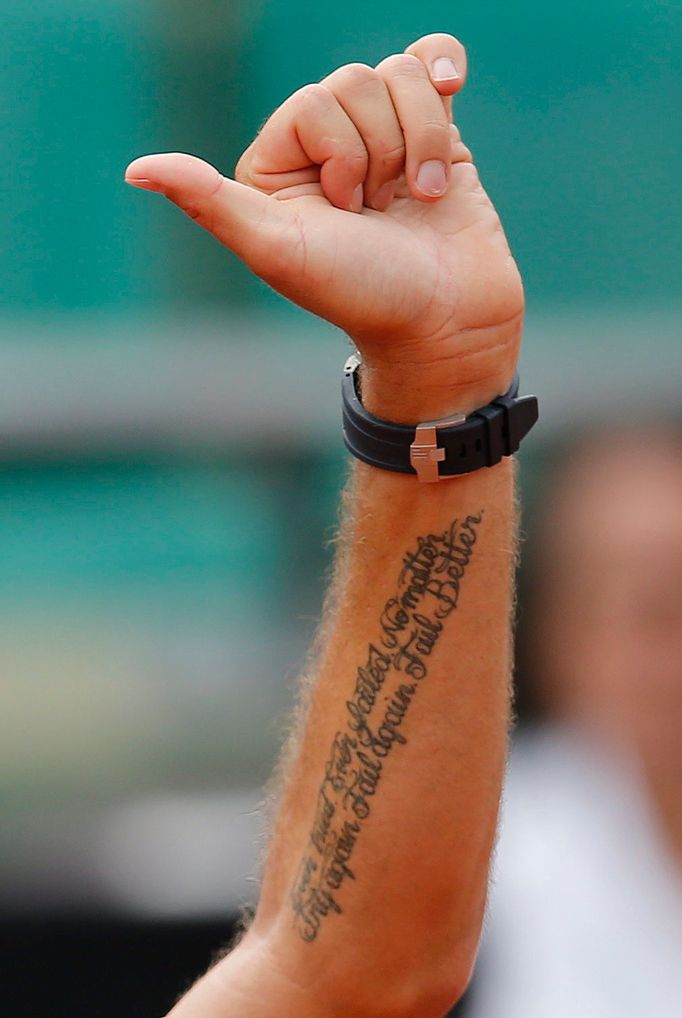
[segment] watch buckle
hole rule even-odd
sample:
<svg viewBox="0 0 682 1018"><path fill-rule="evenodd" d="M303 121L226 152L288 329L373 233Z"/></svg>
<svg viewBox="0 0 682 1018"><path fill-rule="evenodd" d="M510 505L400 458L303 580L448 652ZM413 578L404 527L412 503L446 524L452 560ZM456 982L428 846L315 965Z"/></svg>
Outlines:
<svg viewBox="0 0 682 1018"><path fill-rule="evenodd" d="M361 357L358 351L354 351L347 359L344 365L344 375L348 376L353 374L357 368L361 365L362 361Z"/></svg>
<svg viewBox="0 0 682 1018"><path fill-rule="evenodd" d="M439 428L449 426L456 426L465 422L466 418L465 414L457 414L447 418L436 421L427 422L417 425L415 432L415 437L410 447L410 463L417 475L419 482L428 483L438 482L441 478L439 471L438 464L446 459L446 450L437 444L437 432Z"/></svg>

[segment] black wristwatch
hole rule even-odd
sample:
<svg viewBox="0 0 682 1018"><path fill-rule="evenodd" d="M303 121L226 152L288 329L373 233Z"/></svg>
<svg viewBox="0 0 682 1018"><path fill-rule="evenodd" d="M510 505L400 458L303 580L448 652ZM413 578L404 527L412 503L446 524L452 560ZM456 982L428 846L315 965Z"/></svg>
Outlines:
<svg viewBox="0 0 682 1018"><path fill-rule="evenodd" d="M356 352L346 360L342 385L343 430L346 447L353 455L367 463L383 469L416 475L421 482L434 482L494 465L517 450L522 439L538 419L538 399L533 395L518 397L519 380L517 375L508 391L467 416L460 413L447 418L412 425L391 423L369 413L361 404L358 370L362 360Z"/></svg>

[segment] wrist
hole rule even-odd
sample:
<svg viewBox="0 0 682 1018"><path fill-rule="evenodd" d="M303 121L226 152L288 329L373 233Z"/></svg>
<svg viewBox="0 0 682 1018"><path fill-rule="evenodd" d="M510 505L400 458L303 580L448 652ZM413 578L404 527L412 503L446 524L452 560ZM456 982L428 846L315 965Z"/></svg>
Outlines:
<svg viewBox="0 0 682 1018"><path fill-rule="evenodd" d="M366 342L357 344L363 352L360 379L363 405L373 415L389 421L408 424L439 419L458 413L467 415L490 402L508 390L515 374L521 343L521 318L505 326L488 329L477 329L470 335L438 340L438 350L456 350L434 358L433 348L420 357L408 349L403 356L393 348L390 358L383 355L388 346L368 350Z"/></svg>
<svg viewBox="0 0 682 1018"><path fill-rule="evenodd" d="M441 419L454 414L470 414L479 407L484 406L508 390L514 377L514 364L500 368L496 374L477 378L469 376L463 371L457 372L452 366L442 370L437 364L429 367L401 365L386 367L373 367L363 363L360 369L360 379L363 406L372 414L387 421L408 424Z"/></svg>

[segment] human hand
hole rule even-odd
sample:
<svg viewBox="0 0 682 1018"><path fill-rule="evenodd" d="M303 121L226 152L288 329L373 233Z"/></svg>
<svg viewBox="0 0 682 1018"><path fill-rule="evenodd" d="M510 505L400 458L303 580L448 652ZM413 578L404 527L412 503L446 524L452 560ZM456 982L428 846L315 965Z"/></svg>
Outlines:
<svg viewBox="0 0 682 1018"><path fill-rule="evenodd" d="M290 300L341 327L363 353L363 402L373 411L399 421L470 410L508 388L518 355L523 315L523 288L497 215L480 182L470 154L451 121L451 98L463 85L466 73L466 52L454 37L440 33L426 36L372 68L358 63L343 66L318 83L302 87L277 109L239 160L234 181L194 156L176 153L142 156L127 167L127 182L163 193L244 260L255 273ZM447 59L453 61L459 77L436 77Z"/></svg>

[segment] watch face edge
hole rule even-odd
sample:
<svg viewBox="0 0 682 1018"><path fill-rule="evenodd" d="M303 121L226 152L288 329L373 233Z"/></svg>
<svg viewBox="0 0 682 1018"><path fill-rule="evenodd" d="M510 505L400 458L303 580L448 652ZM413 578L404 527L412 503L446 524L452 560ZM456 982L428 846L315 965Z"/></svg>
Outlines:
<svg viewBox="0 0 682 1018"><path fill-rule="evenodd" d="M344 375L348 376L354 374L362 362L360 354L356 351L349 355L344 364Z"/></svg>

